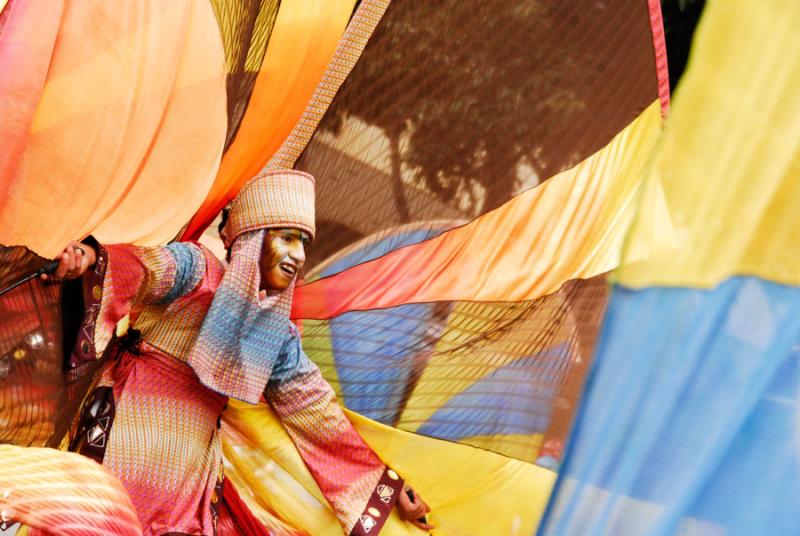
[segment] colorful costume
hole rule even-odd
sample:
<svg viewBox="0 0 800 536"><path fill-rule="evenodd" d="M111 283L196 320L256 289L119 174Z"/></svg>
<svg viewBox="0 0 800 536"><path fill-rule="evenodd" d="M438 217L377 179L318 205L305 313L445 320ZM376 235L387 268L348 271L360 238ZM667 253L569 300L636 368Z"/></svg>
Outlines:
<svg viewBox="0 0 800 536"><path fill-rule="evenodd" d="M153 248L117 245L101 248L95 268L84 280L87 313L71 366L94 360L107 347L117 322L130 312L133 330L109 347L114 356L102 371L97 384L88 397L71 442L72 448L103 463L122 480L134 503L145 534L183 533L214 534L221 515L243 533L242 522L229 514L242 506L231 492L223 494L220 417L229 396L253 404L263 395L274 410L345 529L355 535L379 530L402 489L402 480L375 455L350 424L318 369L303 353L298 332L288 318L294 285L259 300L259 261L266 227L294 227L313 233L313 177L299 172L277 172L254 179L235 199L225 241L232 251L228 270L206 248L191 242Z"/></svg>

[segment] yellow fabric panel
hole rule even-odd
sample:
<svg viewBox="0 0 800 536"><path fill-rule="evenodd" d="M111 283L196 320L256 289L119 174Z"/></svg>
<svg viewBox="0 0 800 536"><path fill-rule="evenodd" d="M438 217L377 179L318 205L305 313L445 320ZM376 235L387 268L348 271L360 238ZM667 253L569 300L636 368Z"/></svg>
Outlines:
<svg viewBox="0 0 800 536"><path fill-rule="evenodd" d="M532 434L528 435L520 434L507 434L503 435L493 435L471 436L457 440L460 443L495 452L501 452L505 455L521 460L535 460L539 455L544 436L543 434Z"/></svg>
<svg viewBox="0 0 800 536"><path fill-rule="evenodd" d="M433 534L452 535L478 534L488 536L527 535L534 534L549 497L556 474L543 468L476 448L405 432L379 424L355 413L346 412L360 434L382 459L406 479L423 497L432 509L428 519L437 529Z"/></svg>
<svg viewBox="0 0 800 536"><path fill-rule="evenodd" d="M662 184L679 240L676 248L643 262L624 267L619 272L619 282L628 286L669 285L712 287L732 275L754 275L784 284L800 285L800 120L800 31L800 11L792 0L773 0L755 3L742 0L709 3L698 28L689 65L675 97L668 124L648 174L650 184ZM645 240L650 230L646 222L637 222L632 231L633 240Z"/></svg>
<svg viewBox="0 0 800 536"><path fill-rule="evenodd" d="M340 525L305 465L287 433L270 407L266 404L250 405L231 398L223 415L223 450L225 457L225 472L256 516L267 524L270 517L275 516L287 525L315 535L341 534Z"/></svg>
<svg viewBox="0 0 800 536"><path fill-rule="evenodd" d="M421 494L432 509L429 519L437 527L432 534L451 535L479 534L492 535L531 534L536 528L549 496L556 474L539 467L475 448L408 433L382 425L351 412L346 412L359 432L381 458L397 471ZM226 476L232 479L242 497L260 519L278 518L283 526L303 530L313 535L341 534L341 528L280 423L266 404L252 406L232 400L223 415L223 442L226 461ZM402 522L394 511L381 533L388 535L425 534L409 524Z"/></svg>
<svg viewBox="0 0 800 536"><path fill-rule="evenodd" d="M189 237L198 235L213 219L219 211L238 191L244 183L260 171L281 145L300 118L331 57L352 13L355 0L284 0L281 4L262 64L244 116L234 140L226 152L212 188L184 235Z"/></svg>
<svg viewBox="0 0 800 536"><path fill-rule="evenodd" d="M313 336L303 337L303 347L305 352L311 357L313 362L319 367L324 377L334 390L337 399L344 402L343 394L338 377L335 360L335 354L332 342L332 338L330 321L324 320L314 320L308 319L301 322L299 326L302 333L313 332Z"/></svg>
<svg viewBox="0 0 800 536"><path fill-rule="evenodd" d="M155 0L126 0L110 3L96 0L69 3L63 12L43 91L17 166L3 179L8 192L0 202L0 244L24 244L43 256L54 256L69 241L93 232L102 241L129 241L151 245L173 237L204 199L219 165L226 127L225 66L219 30L210 6L205 2L178 0L165 4ZM1 95L5 99L25 99L19 95Z"/></svg>
<svg viewBox="0 0 800 536"><path fill-rule="evenodd" d="M414 423L409 429L414 432L423 425L452 398L459 395L475 383L499 369L510 365L514 361L509 355L521 360L530 356L526 353L520 353L518 349L519 342L512 331L504 330L475 344L471 344L466 352L450 355L457 348L463 345L463 328L457 324L467 322L472 333L487 331L486 326L492 320L476 321L468 315L462 315L460 311L474 308L475 304L468 302L458 302L448 318L448 328L437 342L433 352L451 356L445 360L433 360L427 365L415 387L401 415L401 422ZM532 333L553 331L554 345L572 339L575 327L570 316L565 322L555 323L551 317L535 315L517 322L516 328L528 330ZM489 319L504 311L507 306L488 303L482 305L482 317ZM565 298L557 293L552 296L553 307L566 307ZM532 451L528 450L518 459L530 459ZM472 444L468 441L459 441Z"/></svg>

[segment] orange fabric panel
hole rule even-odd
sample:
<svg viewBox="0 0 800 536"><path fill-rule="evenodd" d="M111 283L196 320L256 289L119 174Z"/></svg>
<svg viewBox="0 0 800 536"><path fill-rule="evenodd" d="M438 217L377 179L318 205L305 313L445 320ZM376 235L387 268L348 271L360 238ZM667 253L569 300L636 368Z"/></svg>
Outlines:
<svg viewBox="0 0 800 536"><path fill-rule="evenodd" d="M225 63L218 27L210 4L188 0L170 2L129 0L110 3L96 0L69 3L64 11L51 58L37 58L49 64L46 83L25 140L18 167L2 178L8 190L0 201L0 243L26 245L43 256L53 256L70 240L93 232L100 240L153 244L171 239L199 206L213 181L221 155L226 129ZM4 94L1 99L15 101L24 97ZM38 25L42 9L30 15Z"/></svg>
<svg viewBox="0 0 800 536"><path fill-rule="evenodd" d="M182 240L196 239L247 180L255 176L279 148L301 116L328 63L345 28L354 5L354 0L283 0L259 74L246 111L234 141L226 152L211 191L181 237Z"/></svg>
<svg viewBox="0 0 800 536"><path fill-rule="evenodd" d="M26 137L39 99L43 90L64 6L62 2L43 0L34 0L27 2L14 2L10 5L3 3L0 13L0 73L14 73L14 76L0 76L0 115L3 119L0 126L0 213L5 208L4 204L11 179L14 175L24 150Z"/></svg>

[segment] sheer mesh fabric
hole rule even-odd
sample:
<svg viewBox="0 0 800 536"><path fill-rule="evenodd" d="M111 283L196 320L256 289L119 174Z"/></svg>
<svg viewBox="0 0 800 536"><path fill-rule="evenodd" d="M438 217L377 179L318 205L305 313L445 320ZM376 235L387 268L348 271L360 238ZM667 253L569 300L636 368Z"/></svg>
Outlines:
<svg viewBox="0 0 800 536"><path fill-rule="evenodd" d="M432 237L480 216L599 151L659 96L648 3L637 0L505 3L442 0L433 2L392 2L295 167L317 176L317 238L306 263L310 275L321 269L326 277L371 258L354 256L353 249L378 247L382 254ZM345 313L328 321L303 320L304 347L337 389L345 406L400 429L466 443L531 462L543 453L559 457L579 397L606 302L605 277L567 283L556 294L521 303L440 302ZM397 229L413 225L417 237L396 239ZM333 264L346 254L352 260Z"/></svg>
<svg viewBox="0 0 800 536"><path fill-rule="evenodd" d="M647 2L636 0L554 2L498 3L452 0L430 2L392 2L366 48L336 96L296 167L318 177L319 242L337 250L358 239L398 224L448 217L472 219L596 152L658 96ZM311 256L309 267L323 259L318 253Z"/></svg>
<svg viewBox="0 0 800 536"><path fill-rule="evenodd" d="M0 296L0 317L3 321L0 334L0 443L12 443L24 446L45 446L53 433L60 400L65 395L62 366L60 285L44 283L34 280ZM44 265L46 261L23 247L0 248L0 287L5 287Z"/></svg>
<svg viewBox="0 0 800 536"><path fill-rule="evenodd" d="M280 0L210 0L219 25L226 58L227 74L228 126L225 145L226 150L233 140L245 111L267 48L281 2Z"/></svg>
<svg viewBox="0 0 800 536"><path fill-rule="evenodd" d="M481 447L526 461L535 461L544 443L550 445L545 451L557 457L569 430L606 305L607 289L604 275L592 279L571 281L555 294L527 302L511 303L442 302L401 306L388 309L346 313L329 321L305 320L303 324L304 348L339 393L345 405L369 417L404 430Z"/></svg>
<svg viewBox="0 0 800 536"><path fill-rule="evenodd" d="M74 311L65 314L62 308L63 285L34 279L0 296L0 443L10 443L22 446L57 446L66 433L92 379L93 374L102 361L92 363L67 371L64 362L64 345L71 346L69 333L62 335L62 318L71 323L82 313ZM28 274L42 267L47 261L23 247L0 247L0 288L4 288ZM80 307L73 298L71 308Z"/></svg>

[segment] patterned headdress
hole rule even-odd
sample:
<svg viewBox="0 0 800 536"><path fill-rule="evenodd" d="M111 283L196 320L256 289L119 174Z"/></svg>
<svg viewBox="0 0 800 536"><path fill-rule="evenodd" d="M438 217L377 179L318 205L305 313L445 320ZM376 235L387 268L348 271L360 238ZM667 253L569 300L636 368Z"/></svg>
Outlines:
<svg viewBox="0 0 800 536"><path fill-rule="evenodd" d="M265 173L249 181L233 201L229 218L223 231L223 240L231 252L230 263L212 301L188 361L204 385L222 394L251 403L258 403L282 347L290 337L289 315L294 287L294 281L284 291L268 292L265 299L259 299L260 276L259 265L266 228L298 228L314 235L314 178L307 173L287 170Z"/></svg>
<svg viewBox="0 0 800 536"><path fill-rule="evenodd" d="M223 236L226 248L230 248L235 239L244 233L259 229L292 227L306 231L313 237L315 233L314 193L315 183L313 176L304 172L292 170L279 170L265 173L249 181L240 191L232 203L228 221L225 226Z"/></svg>

